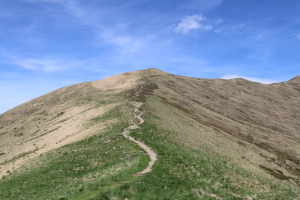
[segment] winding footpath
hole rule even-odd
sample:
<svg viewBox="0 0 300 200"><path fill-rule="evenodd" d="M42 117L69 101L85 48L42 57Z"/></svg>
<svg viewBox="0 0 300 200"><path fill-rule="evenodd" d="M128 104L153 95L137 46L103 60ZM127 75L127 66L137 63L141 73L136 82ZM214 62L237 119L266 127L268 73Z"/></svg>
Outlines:
<svg viewBox="0 0 300 200"><path fill-rule="evenodd" d="M142 117L141 117L143 113L137 109L144 104L140 102L132 102L132 105L135 106L133 114L134 114L134 118L130 120L132 125L124 129L123 133L122 133L125 138L137 144L146 151L149 156L150 156L150 160L148 165L147 168L142 171L137 173L136 175L143 175L151 171L152 169L153 164L157 161L157 155L150 147L143 143L130 136L129 137L130 131L131 130L138 129L140 124L144 123L144 121ZM135 119L139 119L139 123L137 124L136 125Z"/></svg>

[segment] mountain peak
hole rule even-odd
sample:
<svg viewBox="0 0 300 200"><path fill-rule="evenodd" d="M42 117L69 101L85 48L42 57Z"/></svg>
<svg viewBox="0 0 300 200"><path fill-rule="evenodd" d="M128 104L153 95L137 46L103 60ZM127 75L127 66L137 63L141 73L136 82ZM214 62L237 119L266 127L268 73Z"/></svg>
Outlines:
<svg viewBox="0 0 300 200"><path fill-rule="evenodd" d="M291 79L289 82L296 83L300 83L300 75L298 76L297 76Z"/></svg>
<svg viewBox="0 0 300 200"><path fill-rule="evenodd" d="M137 71L139 72L143 75L151 76L156 75L164 75L169 74L169 73L153 68L148 68L148 69Z"/></svg>
<svg viewBox="0 0 300 200"><path fill-rule="evenodd" d="M154 68L148 68L148 69L124 73L113 76L103 79L91 82L92 86L96 88L100 89L104 91L113 90L122 90L132 88L138 85L139 82L141 82L141 79L146 76L148 76L167 75L168 73L162 71Z"/></svg>

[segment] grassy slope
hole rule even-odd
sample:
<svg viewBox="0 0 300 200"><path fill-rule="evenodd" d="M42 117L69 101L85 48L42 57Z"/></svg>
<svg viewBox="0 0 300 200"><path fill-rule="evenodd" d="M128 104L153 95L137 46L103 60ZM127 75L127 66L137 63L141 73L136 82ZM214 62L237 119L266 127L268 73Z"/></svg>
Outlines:
<svg viewBox="0 0 300 200"><path fill-rule="evenodd" d="M157 115L167 115L159 123L164 127L169 128L180 133L176 137L176 141L184 142L186 146L190 146L196 149L201 149L203 145L218 152L222 155L228 156L232 158L246 169L259 172L265 171L262 174L270 174L279 179L296 183L300 185L299 173L300 167L299 128L300 130L299 117L300 119L299 95L300 83L294 82L287 82L269 85L265 85L240 79L235 80L207 79L201 79L171 75L151 76L151 80L160 88L154 91L154 96L159 97L158 101L164 103L160 105L154 105L148 110ZM169 112L175 110L181 112ZM173 120L177 122L171 125Z"/></svg>
<svg viewBox="0 0 300 200"><path fill-rule="evenodd" d="M128 104L126 99L120 98L113 102L125 102L115 109L99 117L95 117L90 121L90 125L116 119L116 123L105 130L85 140L68 145L44 154L35 160L35 167L26 169L25 167L10 175L0 180L0 199L109 199L228 199L299 199L299 188L295 188L290 182L276 180L262 171L252 167L252 163L248 160L238 159L229 156L232 152L242 150L247 153L247 148L242 148L210 127L205 126L190 118L188 110L178 109L173 105L154 95L146 97L143 109L145 122L139 130L133 131L132 135L145 143L154 149L158 155L158 160L154 167L152 172L141 177L131 176L147 166L148 159L139 147L124 139L121 134L124 127L128 126L128 118L132 117L132 107ZM78 103L83 104L100 101L98 95L79 98ZM166 95L161 93L158 95L165 95L166 100L170 101L174 94L170 93ZM255 154L248 154L249 157Z"/></svg>
<svg viewBox="0 0 300 200"><path fill-rule="evenodd" d="M98 132L106 125L102 123L91 124L90 130L86 128L86 124L90 123L90 118L100 115L115 106L116 101L108 95L98 91L86 84L80 84L72 86L66 87L34 99L15 108L0 116L0 177L2 177L3 171L9 168L10 171L13 171L12 167L3 166L2 164L8 161L13 160L19 163L17 158L25 154L29 157L33 157L33 153L39 154L77 140L81 137L92 134L95 128ZM78 87L83 85L85 87Z"/></svg>
<svg viewBox="0 0 300 200"><path fill-rule="evenodd" d="M189 132L183 133L183 130L191 131L190 124L185 123L181 124L182 130L174 131L178 122L173 119L174 111L172 107L163 105L161 101L154 97L147 99L144 109L146 123L141 125L141 129L133 131L132 135L154 148L159 157L152 172L142 177L131 176L145 167L148 160L144 152L141 152L139 147L125 140L120 134L127 125L126 117L131 116L128 112L128 103L125 107L119 106L101 118L93 119L97 121L106 120L119 116L120 122L109 128L106 132L50 152L40 157L35 168L27 171L11 175L0 181L0 199L7 199L103 199L221 199L296 199L298 191L294 188L278 182L272 182L259 174L249 172L241 168L229 159L214 152L208 147L204 145L202 150L177 139L184 134L189 141ZM153 107L161 111L156 113ZM163 125L165 121L168 125Z"/></svg>
<svg viewBox="0 0 300 200"><path fill-rule="evenodd" d="M127 118L130 114L125 103L99 118L94 119L93 123L112 119L118 117L119 122L108 128L103 132L84 140L65 146L42 155L35 161L35 166L27 169L25 167L20 169L16 172L0 180L0 199L89 199L101 191L99 190L112 188L116 183L133 179L132 175L146 167L149 159L139 147L123 138L121 134L124 128L128 125Z"/></svg>
<svg viewBox="0 0 300 200"><path fill-rule="evenodd" d="M165 107L157 98L148 98L144 109L146 122L142 125L140 130L136 130L131 134L136 138L138 138L150 146L154 148L158 155L158 161L154 166L153 171L137 181L130 183L126 183L120 187L100 193L94 200L101 199L110 199L112 198L119 199L219 199L294 199L298 198L299 190L287 184L272 180L267 177L257 173L248 171L242 168L236 163L229 158L212 151L207 145L200 149L189 146L184 142L177 139L181 134L185 134L187 139L190 134L172 130L172 126L176 126L176 122L169 117L173 115L172 107ZM156 106L160 111L154 113L153 109L147 110ZM161 125L166 121L169 123L165 126ZM166 116L160 113L168 113ZM186 126L186 130L192 130Z"/></svg>

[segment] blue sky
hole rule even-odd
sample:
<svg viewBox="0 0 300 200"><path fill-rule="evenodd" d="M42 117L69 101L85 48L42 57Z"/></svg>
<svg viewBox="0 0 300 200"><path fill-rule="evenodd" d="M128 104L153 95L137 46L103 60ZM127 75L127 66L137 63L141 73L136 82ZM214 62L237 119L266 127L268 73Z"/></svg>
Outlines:
<svg viewBox="0 0 300 200"><path fill-rule="evenodd" d="M67 85L101 79L120 73L153 67L168 72L181 75L203 78L230 78L241 77L258 82L267 83L286 81L300 74L300 0L294 0L180 0L6 0L0 0L0 113L31 99Z"/></svg>

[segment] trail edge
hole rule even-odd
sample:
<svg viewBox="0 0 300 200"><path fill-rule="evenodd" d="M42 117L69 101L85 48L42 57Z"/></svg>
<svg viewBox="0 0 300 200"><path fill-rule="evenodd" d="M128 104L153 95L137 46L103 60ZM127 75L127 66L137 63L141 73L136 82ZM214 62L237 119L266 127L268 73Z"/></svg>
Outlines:
<svg viewBox="0 0 300 200"><path fill-rule="evenodd" d="M135 107L133 112L134 116L131 120L131 123L132 125L124 129L123 133L122 133L125 138L137 144L146 151L149 156L150 156L150 160L148 165L147 168L142 171L137 173L136 175L139 176L139 175L143 175L151 171L152 169L153 164L157 161L157 154L147 145L141 142L130 136L129 137L130 131L131 130L138 129L140 124L144 123L144 119L141 117L143 114L140 110L139 112L139 107L143 105L143 103L139 102L132 102L132 105ZM139 123L137 124L134 119L138 119L139 121Z"/></svg>

